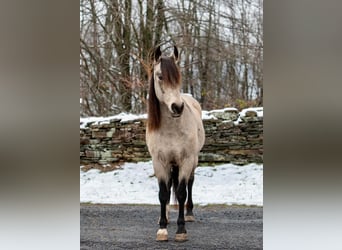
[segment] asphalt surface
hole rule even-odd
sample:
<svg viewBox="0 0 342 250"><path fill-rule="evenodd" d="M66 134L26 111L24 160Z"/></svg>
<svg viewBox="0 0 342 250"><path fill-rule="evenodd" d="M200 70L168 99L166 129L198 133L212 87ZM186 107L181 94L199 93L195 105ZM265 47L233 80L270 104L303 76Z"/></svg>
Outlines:
<svg viewBox="0 0 342 250"><path fill-rule="evenodd" d="M188 237L188 241L180 243L174 240L177 227L176 220L177 222L178 211L173 207L170 212L170 222L168 226L169 241L165 242L158 242L155 240L157 231L159 227L157 223L160 209L159 206L145 205L89 205L81 204L80 209L80 236L81 240L80 245L80 250L93 249L204 249L262 249L263 243L263 209L260 207L240 207L215 205L204 207L194 207L195 222L186 222L186 228Z"/></svg>

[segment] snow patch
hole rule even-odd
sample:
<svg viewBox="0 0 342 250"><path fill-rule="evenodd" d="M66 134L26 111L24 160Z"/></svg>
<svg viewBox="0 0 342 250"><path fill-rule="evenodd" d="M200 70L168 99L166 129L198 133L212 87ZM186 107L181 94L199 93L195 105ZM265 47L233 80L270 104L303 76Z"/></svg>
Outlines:
<svg viewBox="0 0 342 250"><path fill-rule="evenodd" d="M142 114L138 115L126 113L123 112L117 115L105 117L94 117L80 118L80 128L83 129L90 123L98 125L103 124L109 124L111 120L121 120L121 122L125 122L140 119L147 119L147 114Z"/></svg>
<svg viewBox="0 0 342 250"><path fill-rule="evenodd" d="M240 116L246 116L246 112L251 111L256 113L257 115L257 117L263 117L263 107L256 107L254 108L248 108L244 109L240 112Z"/></svg>
<svg viewBox="0 0 342 250"><path fill-rule="evenodd" d="M158 194L159 190L157 179L153 175L152 161L149 162L131 163L125 163L121 169L109 172L102 173L98 170L94 169L84 172L80 169L80 202L119 204L159 204ZM194 203L199 205L216 204L225 204L252 205L263 206L263 165L255 164L251 164L243 166L238 166L231 164L224 164L213 167L198 167L195 172L195 180L193 190L193 199Z"/></svg>

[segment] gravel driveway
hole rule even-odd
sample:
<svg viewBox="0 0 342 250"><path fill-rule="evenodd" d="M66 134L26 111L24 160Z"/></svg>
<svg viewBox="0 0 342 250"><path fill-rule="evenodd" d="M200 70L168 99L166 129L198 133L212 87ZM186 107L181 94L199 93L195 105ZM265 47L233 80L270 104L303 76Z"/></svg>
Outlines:
<svg viewBox="0 0 342 250"><path fill-rule="evenodd" d="M186 223L186 227L188 236L188 241L180 243L174 241L178 211L173 208L170 213L170 223L168 226L169 242L159 242L155 241L156 234L158 227L157 222L159 215L159 206L149 205L91 205L81 204L80 209L80 215L81 249L181 249L262 249L263 241L263 207L238 207L232 206L214 205L203 207L195 207L194 210L196 221Z"/></svg>

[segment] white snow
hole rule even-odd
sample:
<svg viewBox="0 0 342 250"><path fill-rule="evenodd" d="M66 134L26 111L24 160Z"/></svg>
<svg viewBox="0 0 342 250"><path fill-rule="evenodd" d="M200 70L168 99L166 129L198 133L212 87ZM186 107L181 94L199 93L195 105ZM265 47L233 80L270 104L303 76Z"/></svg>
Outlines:
<svg viewBox="0 0 342 250"><path fill-rule="evenodd" d="M123 112L117 115L105 117L94 117L80 118L80 128L82 129L86 127L88 123L97 124L105 124L110 122L110 120L115 119L120 119L122 123L123 122L130 121L138 119L147 119L147 114L138 114L140 115L125 113ZM212 113L222 112L229 111L239 111L235 108L222 108L224 109L219 109L208 111L203 110L202 113L202 118L203 120L212 119L217 119ZM263 117L263 107L258 107L254 108L250 108L244 109L239 113L239 119L234 123L237 124L241 121L240 117L246 115L244 114L248 111L252 111L256 112L258 117Z"/></svg>
<svg viewBox="0 0 342 250"><path fill-rule="evenodd" d="M159 204L158 193L158 183L156 177L153 177L153 171L152 162L129 163L125 163L121 169L103 173L98 170L94 169L84 172L80 169L80 202L116 204ZM263 165L253 164L242 166L238 166L231 164L224 164L213 167L198 167L195 172L195 180L193 188L193 199L194 203L199 205L214 204L225 204L252 205L263 206Z"/></svg>
<svg viewBox="0 0 342 250"><path fill-rule="evenodd" d="M251 111L256 113L257 115L257 117L263 117L263 107L254 107L252 108L247 108L242 110L239 114L239 116L237 120L235 121L234 122L235 125L238 125L241 121L242 123L242 121L241 117L245 117L246 116L246 112Z"/></svg>
<svg viewBox="0 0 342 250"><path fill-rule="evenodd" d="M211 111L202 111L202 120L209 120L213 119L216 120L218 119L209 112Z"/></svg>
<svg viewBox="0 0 342 250"><path fill-rule="evenodd" d="M245 116L246 112L251 111L257 112L256 113L258 118L259 117L263 117L263 107L256 107L252 108L248 108L244 109L240 112L240 116Z"/></svg>
<svg viewBox="0 0 342 250"><path fill-rule="evenodd" d="M227 112L231 111L238 112L238 109L234 108L225 108L221 109L217 109L208 111L203 110L202 113L202 120L215 119L213 120L217 119L213 114L222 112L223 113L229 111Z"/></svg>
<svg viewBox="0 0 342 250"><path fill-rule="evenodd" d="M126 113L123 112L117 115L105 117L94 117L80 118L80 128L85 128L88 123L97 124L103 124L110 123L110 120L116 119L120 119L122 123L123 122L130 121L138 119L147 119L147 114L142 114L138 115Z"/></svg>

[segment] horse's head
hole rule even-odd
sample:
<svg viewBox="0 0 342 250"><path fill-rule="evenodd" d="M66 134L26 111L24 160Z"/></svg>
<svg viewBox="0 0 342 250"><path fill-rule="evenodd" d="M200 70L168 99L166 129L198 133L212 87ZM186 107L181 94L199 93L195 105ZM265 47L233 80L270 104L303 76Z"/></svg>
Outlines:
<svg viewBox="0 0 342 250"><path fill-rule="evenodd" d="M169 57L161 55L160 46L155 50L154 57L154 66L153 71L154 85L155 93L159 101L167 106L173 117L178 117L182 114L184 107L184 103L182 99L180 94L181 80L181 76L180 71L177 65L178 55L178 51L175 45L173 54Z"/></svg>

